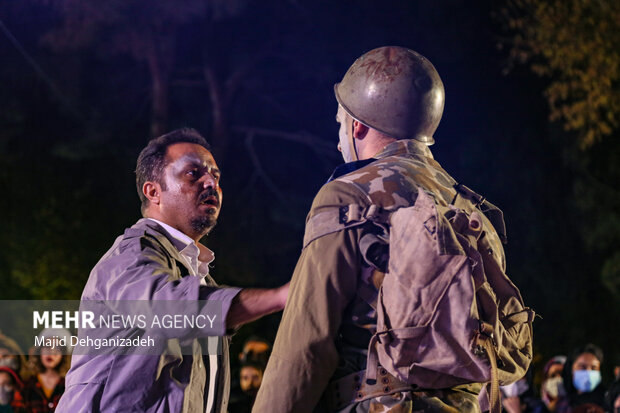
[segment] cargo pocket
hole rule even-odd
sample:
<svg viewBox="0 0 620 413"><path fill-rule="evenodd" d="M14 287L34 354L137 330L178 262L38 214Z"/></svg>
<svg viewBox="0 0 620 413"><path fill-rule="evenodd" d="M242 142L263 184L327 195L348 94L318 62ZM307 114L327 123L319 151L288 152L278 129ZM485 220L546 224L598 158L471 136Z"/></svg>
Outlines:
<svg viewBox="0 0 620 413"><path fill-rule="evenodd" d="M528 309L524 309L522 310L504 317L501 321L506 331L507 339L512 340L515 344L509 348L517 348L521 354L528 359L532 359L531 346L528 346L528 342L531 343L532 337L532 332L531 323L533 316L532 310Z"/></svg>

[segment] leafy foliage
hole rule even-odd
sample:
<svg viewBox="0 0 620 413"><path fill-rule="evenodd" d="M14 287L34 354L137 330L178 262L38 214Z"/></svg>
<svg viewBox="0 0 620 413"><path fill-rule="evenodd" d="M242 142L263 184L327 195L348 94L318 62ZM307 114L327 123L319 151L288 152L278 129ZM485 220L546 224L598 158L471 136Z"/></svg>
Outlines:
<svg viewBox="0 0 620 413"><path fill-rule="evenodd" d="M530 68L537 74L551 79L545 93L550 106L550 120L562 120L565 130L578 132L581 148L587 148L614 132L620 121L620 33L620 2L612 0L512 0L501 14L507 27L512 30L513 36L505 43L511 46L511 59L518 62L530 62Z"/></svg>
<svg viewBox="0 0 620 413"><path fill-rule="evenodd" d="M549 309L559 305L562 310L548 313L552 320L551 324L542 323L547 333L552 331L555 340L575 343L593 341L613 348L615 341L601 332L610 329L620 312L620 150L620 48L620 3L612 0L508 0L507 5L497 13L510 37L502 40L502 46L509 46L509 68L525 62L532 71L546 80L544 95L549 105L551 123L548 128L550 156L563 155L562 169L549 170L555 177L552 184L543 194L553 194L547 200L557 211L547 243L552 249L546 255L553 261L544 277L551 281L542 292L554 291L561 299L549 299ZM567 329L557 329L558 324L575 327ZM572 307L562 306L562 300L573 303ZM555 127L559 122L564 127L562 132Z"/></svg>

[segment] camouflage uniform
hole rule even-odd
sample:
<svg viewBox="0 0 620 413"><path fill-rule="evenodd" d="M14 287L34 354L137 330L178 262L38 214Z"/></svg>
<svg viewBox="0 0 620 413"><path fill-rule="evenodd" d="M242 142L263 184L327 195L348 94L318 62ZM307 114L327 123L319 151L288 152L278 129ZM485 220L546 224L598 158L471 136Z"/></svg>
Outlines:
<svg viewBox="0 0 620 413"><path fill-rule="evenodd" d="M475 384L442 390L401 391L339 406L329 402L329 383L365 369L368 343L376 327L376 314L372 306L384 274L368 265L360 252L359 241L371 229L366 225L331 233L310 242L303 250L293 276L290 293L269 363L252 412L330 412L480 412L476 397L482 386ZM388 210L414 205L419 186L435 194L438 202L449 204L456 197L455 182L433 158L426 145L412 140L399 140L388 145L375 157L376 161L327 183L317 194L308 217L306 235L311 231L312 218L325 211L354 204L364 208L374 204ZM488 234L499 263L504 263L503 250L498 234Z"/></svg>

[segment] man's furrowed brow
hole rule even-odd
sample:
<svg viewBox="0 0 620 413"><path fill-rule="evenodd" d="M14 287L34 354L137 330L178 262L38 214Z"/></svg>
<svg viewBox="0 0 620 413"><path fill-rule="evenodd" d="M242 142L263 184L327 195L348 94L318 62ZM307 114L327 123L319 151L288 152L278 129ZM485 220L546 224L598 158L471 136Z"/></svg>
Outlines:
<svg viewBox="0 0 620 413"><path fill-rule="evenodd" d="M195 154L187 154L177 159L177 163L181 164L185 166L189 165L194 166L202 167L209 164L204 160L197 155Z"/></svg>

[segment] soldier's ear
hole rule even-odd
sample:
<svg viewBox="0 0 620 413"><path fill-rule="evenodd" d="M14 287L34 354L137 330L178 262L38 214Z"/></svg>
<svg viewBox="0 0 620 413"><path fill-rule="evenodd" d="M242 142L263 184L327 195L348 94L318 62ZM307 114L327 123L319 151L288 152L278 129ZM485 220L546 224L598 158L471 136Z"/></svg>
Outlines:
<svg viewBox="0 0 620 413"><path fill-rule="evenodd" d="M143 193L148 200L150 204L159 205L161 198L161 186L159 183L151 181L146 181L143 185L142 189Z"/></svg>
<svg viewBox="0 0 620 413"><path fill-rule="evenodd" d="M364 139L364 138L367 134L369 130L367 126L356 120L353 120L352 127L353 131L353 137L359 139Z"/></svg>

